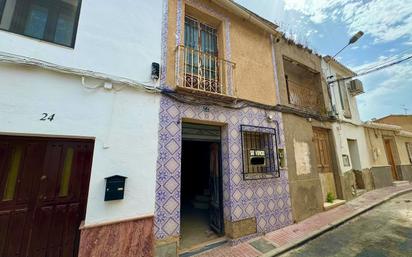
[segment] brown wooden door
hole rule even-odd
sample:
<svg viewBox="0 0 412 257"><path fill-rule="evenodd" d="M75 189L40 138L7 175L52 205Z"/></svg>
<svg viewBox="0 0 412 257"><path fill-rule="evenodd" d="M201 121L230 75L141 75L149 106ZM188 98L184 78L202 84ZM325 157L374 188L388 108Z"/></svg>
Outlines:
<svg viewBox="0 0 412 257"><path fill-rule="evenodd" d="M0 137L0 256L9 257L73 257L77 255L80 222L84 218L93 149L93 142L65 140L10 137Z"/></svg>
<svg viewBox="0 0 412 257"><path fill-rule="evenodd" d="M329 135L327 130L314 128L313 130L314 136L314 142L316 151L317 159L317 164L318 172L328 173L329 172L333 172L332 167L331 151L330 146Z"/></svg>
<svg viewBox="0 0 412 257"><path fill-rule="evenodd" d="M317 158L317 167L319 176L321 183L324 200L326 200L328 193L332 193L332 195L337 199L337 195L335 179L333 171L332 156L330 145L329 134L328 130L317 128L313 128L314 137L313 140L315 147L316 154Z"/></svg>
<svg viewBox="0 0 412 257"><path fill-rule="evenodd" d="M384 140L385 150L386 154L389 165L391 166L392 176L394 180L398 180L397 175L396 169L395 162L394 158L391 144L391 140L390 139L386 139Z"/></svg>

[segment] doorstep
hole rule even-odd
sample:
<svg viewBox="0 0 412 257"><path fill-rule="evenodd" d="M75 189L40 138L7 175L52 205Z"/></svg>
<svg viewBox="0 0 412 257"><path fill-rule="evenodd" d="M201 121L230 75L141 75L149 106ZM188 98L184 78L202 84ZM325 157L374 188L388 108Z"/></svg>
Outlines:
<svg viewBox="0 0 412 257"><path fill-rule="evenodd" d="M332 203L326 202L324 203L323 207L324 211L327 211L337 207L341 205L345 204L346 201L345 200L338 199L334 200Z"/></svg>
<svg viewBox="0 0 412 257"><path fill-rule="evenodd" d="M216 239L201 243L193 246L187 249L182 249L178 250L178 256L181 257L187 257L196 255L201 253L224 245L228 243L228 238L224 236Z"/></svg>

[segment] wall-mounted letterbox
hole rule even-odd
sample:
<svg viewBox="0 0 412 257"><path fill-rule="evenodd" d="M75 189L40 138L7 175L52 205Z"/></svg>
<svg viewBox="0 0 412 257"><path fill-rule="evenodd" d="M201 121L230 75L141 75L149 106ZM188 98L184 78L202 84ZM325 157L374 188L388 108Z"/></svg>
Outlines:
<svg viewBox="0 0 412 257"><path fill-rule="evenodd" d="M106 185L105 196L104 201L120 200L124 198L125 183L126 177L118 175L116 175L109 177L105 178L106 180Z"/></svg>

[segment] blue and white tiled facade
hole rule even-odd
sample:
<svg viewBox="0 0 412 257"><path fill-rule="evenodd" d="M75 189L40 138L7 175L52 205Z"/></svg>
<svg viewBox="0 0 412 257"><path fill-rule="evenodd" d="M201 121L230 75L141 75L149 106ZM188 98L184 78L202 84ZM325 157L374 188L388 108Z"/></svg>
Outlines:
<svg viewBox="0 0 412 257"><path fill-rule="evenodd" d="M276 128L279 137L278 148L284 148L284 138L281 113L250 107L239 109L226 108L215 105L202 106L182 103L166 96L162 96L160 105L159 148L157 168L155 224L155 234L157 239L163 239L180 235L180 205L181 181L182 123L184 119L195 120L200 123L210 123L219 124L222 128L221 132L223 191L224 219L232 222L254 217L256 220L258 233L272 231L283 227L292 224L291 202L289 193L288 174L286 170L281 170L279 178L256 180L243 180L241 135L240 130L241 125L251 125ZM174 69L167 66L167 52L169 48L167 38L169 32L168 23L168 12L176 11L177 22L175 34L177 43L173 48L181 44L183 4L190 5L221 20L225 29L225 56L226 60L231 60L230 27L230 19L218 11L210 8L200 0L177 0L177 10L168 10L168 1L164 0L163 26L162 33L162 53L161 88L172 89L166 82L167 69ZM268 115L272 116L279 125L279 131L275 122L268 122ZM231 92L233 80L229 78L229 91Z"/></svg>
<svg viewBox="0 0 412 257"><path fill-rule="evenodd" d="M182 145L181 133L182 120L187 119L222 124L222 161L224 219L232 222L252 217L256 217L258 233L272 231L291 224L292 218L287 171L282 169L280 178L256 180L243 180L242 156L240 126L242 124L277 128L275 123L267 121L267 115L272 115L280 126L278 148L284 148L284 139L280 113L267 111L250 107L239 110L210 105L207 109L202 106L185 104L164 96L161 101L160 112L159 139L159 155L157 165L156 203L155 224L155 232L157 239L163 239L172 236L178 236L180 232L181 153Z"/></svg>

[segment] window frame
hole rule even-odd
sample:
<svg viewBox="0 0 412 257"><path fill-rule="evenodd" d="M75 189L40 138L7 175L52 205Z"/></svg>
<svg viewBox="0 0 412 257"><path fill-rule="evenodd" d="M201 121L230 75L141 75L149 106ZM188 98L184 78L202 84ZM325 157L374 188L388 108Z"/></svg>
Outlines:
<svg viewBox="0 0 412 257"><path fill-rule="evenodd" d="M412 163L412 142L406 142L406 148L411 165Z"/></svg>
<svg viewBox="0 0 412 257"><path fill-rule="evenodd" d="M241 148L242 160L243 172L242 170L244 180L250 180L271 179L280 177L280 161L278 151L279 151L278 146L278 130L275 128L254 126L252 125L240 125L241 143ZM246 133L254 133L262 135L268 135L271 140L269 140L270 145L264 149L268 148L268 152L265 158L265 164L256 166L253 168L266 168L270 171L258 172L250 172L248 169L250 168L249 159L249 151L252 150L262 150L262 147L258 149L255 147L250 148L246 148L245 143L245 137Z"/></svg>
<svg viewBox="0 0 412 257"><path fill-rule="evenodd" d="M9 29L0 28L0 30L19 35L36 40L53 44L74 49L75 47L79 22L80 15L82 3L82 0L78 0L78 6L76 7L71 6L71 5L60 0L58 2L51 0L16 0L16 7L14 11L15 13L17 11L21 13L17 15L13 14L11 24ZM51 14L51 21L49 15L45 27L44 38L40 38L25 34L24 32L25 26L28 16L30 7L34 1L37 5L42 7L46 7L49 11L52 10ZM71 37L71 44L65 44L54 41L58 19L60 13L65 13L65 10L69 9L72 8L74 14L73 21L73 29ZM5 4L8 0L0 0L0 22L3 15ZM18 7L17 6L18 4L23 5ZM64 9L63 6L69 7Z"/></svg>
<svg viewBox="0 0 412 257"><path fill-rule="evenodd" d="M0 0L0 23L1 21L1 20L3 16L4 8L7 0Z"/></svg>
<svg viewBox="0 0 412 257"><path fill-rule="evenodd" d="M348 87L346 81L340 80L336 83L338 83L339 98L341 103L342 113L344 117L348 119L352 118L351 108L350 105L350 101L348 93ZM338 76L338 80L339 78L341 76Z"/></svg>

